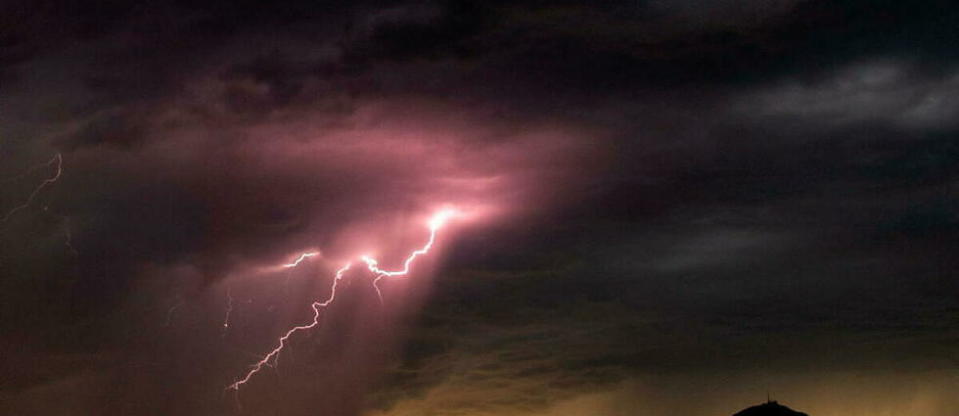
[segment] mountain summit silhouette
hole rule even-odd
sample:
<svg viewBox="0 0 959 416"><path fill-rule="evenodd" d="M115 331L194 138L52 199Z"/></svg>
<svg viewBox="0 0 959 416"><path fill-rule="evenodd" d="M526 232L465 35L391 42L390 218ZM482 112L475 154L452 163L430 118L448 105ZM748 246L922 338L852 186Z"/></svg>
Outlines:
<svg viewBox="0 0 959 416"><path fill-rule="evenodd" d="M747 408L733 415L734 416L808 416L807 414L795 411L785 406L779 404L775 401L768 401L765 403Z"/></svg>

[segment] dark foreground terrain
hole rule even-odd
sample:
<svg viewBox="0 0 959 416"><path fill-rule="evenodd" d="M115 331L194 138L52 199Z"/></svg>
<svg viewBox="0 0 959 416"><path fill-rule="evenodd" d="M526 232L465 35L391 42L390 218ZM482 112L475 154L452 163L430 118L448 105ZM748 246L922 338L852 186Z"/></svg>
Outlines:
<svg viewBox="0 0 959 416"><path fill-rule="evenodd" d="M734 416L808 416L807 414L795 411L774 401L769 401L763 404L750 407L743 410L733 415Z"/></svg>

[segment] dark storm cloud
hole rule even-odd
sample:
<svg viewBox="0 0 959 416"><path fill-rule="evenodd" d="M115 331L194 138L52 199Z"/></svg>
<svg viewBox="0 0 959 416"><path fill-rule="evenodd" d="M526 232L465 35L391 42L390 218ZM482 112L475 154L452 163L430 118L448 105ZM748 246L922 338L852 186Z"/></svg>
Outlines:
<svg viewBox="0 0 959 416"><path fill-rule="evenodd" d="M117 146L126 146L141 141L146 134L148 126L143 115L131 111L99 116L85 124L78 132L71 134L64 141L64 145L69 148L74 148L82 146L93 146L107 144Z"/></svg>
<svg viewBox="0 0 959 416"><path fill-rule="evenodd" d="M310 2L19 2L6 7L0 19L0 171L8 178L61 151L65 176L2 228L3 316L3 329L15 334L1 345L15 381L3 387L24 412L65 414L100 408L135 413L223 414L233 407L210 398L287 324L302 321L302 308L323 284L303 283L300 300L252 275L307 248L319 248L330 262L363 245L393 246L415 216L441 202L489 203L513 212L460 233L452 241L421 315L411 322L396 318L401 353L340 349L379 337L362 334L339 343L311 340L298 345L317 360L299 357L271 394L263 381L246 399L250 408L296 414L318 409L311 399L333 388L345 403L322 403L321 410L352 415L364 407L362 391L375 384L369 403L383 413L535 413L576 394L634 386L654 374L686 380L756 367L756 356L777 355L773 368L853 372L885 365L915 371L943 368L955 343L954 267L948 248L956 243L957 115L959 13L944 0L917 4L863 1L687 2L654 0L587 6L573 2L449 2L317 4ZM196 334L219 334L225 285L235 288L239 330L213 340ZM14 207L47 172L42 170L3 185L2 209ZM396 358L380 382L371 363L346 383L333 383L366 354ZM373 331L364 316L324 333ZM74 409L45 407L49 397L73 397ZM356 284L357 301L341 311L358 313L369 294ZM927 414L941 414L945 402L929 399ZM104 393L101 388L119 376L127 382ZM328 274L316 266L300 277ZM884 345L889 336L901 336L901 344ZM193 369L185 364L216 356ZM388 229L381 242L368 235ZM172 316L174 326L154 329Z"/></svg>

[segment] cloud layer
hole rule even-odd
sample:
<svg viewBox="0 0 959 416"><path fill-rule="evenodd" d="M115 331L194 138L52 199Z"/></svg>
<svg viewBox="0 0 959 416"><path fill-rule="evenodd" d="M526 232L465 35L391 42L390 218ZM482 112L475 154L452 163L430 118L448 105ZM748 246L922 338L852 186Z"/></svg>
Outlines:
<svg viewBox="0 0 959 416"><path fill-rule="evenodd" d="M265 6L247 2L15 2L0 11L0 203L3 214L21 204L53 170L43 162L62 154L64 174L0 227L0 341L1 408L22 414L231 414L239 402L247 412L293 414L575 414L586 412L731 413L763 394L757 374L766 374L800 410L817 415L861 413L894 404L904 414L943 415L953 406L937 387L955 362L955 262L948 250L959 235L955 193L959 152L956 144L959 14L946 0L913 5L889 1L672 2L615 2L599 7L567 2L403 2L326 5L287 0ZM222 396L222 388L272 345L277 335L310 317L309 302L328 293L331 271L347 259L372 251L390 265L423 242L423 219L442 204L455 204L480 214L451 228L416 280L388 283L386 305L379 306L364 274L358 272L321 332L299 339L277 367L238 398ZM849 405L814 387L819 376L837 389L862 391ZM323 253L291 272L275 269L308 249ZM914 386L888 399L886 383ZM705 397L702 407L681 403L687 395ZM234 322L223 330L227 307Z"/></svg>

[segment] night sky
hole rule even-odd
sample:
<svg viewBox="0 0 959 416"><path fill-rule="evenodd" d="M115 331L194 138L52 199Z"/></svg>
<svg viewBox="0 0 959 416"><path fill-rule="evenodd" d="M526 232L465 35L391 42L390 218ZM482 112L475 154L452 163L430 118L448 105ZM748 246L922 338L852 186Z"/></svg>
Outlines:
<svg viewBox="0 0 959 416"><path fill-rule="evenodd" d="M700 0L450 2L3 0L0 11L0 413L12 415L723 416L772 398L814 416L954 416L959 406L959 9L952 1ZM460 214L439 230L432 251L416 259L407 278L386 278L372 286L377 276L355 260L367 253L392 270L429 238L428 217L450 206ZM352 260L332 304L319 312L317 327L295 333L277 358L238 389L229 389L293 327L311 322L311 303L328 298L336 269ZM319 253L294 267L282 267L307 251Z"/></svg>

